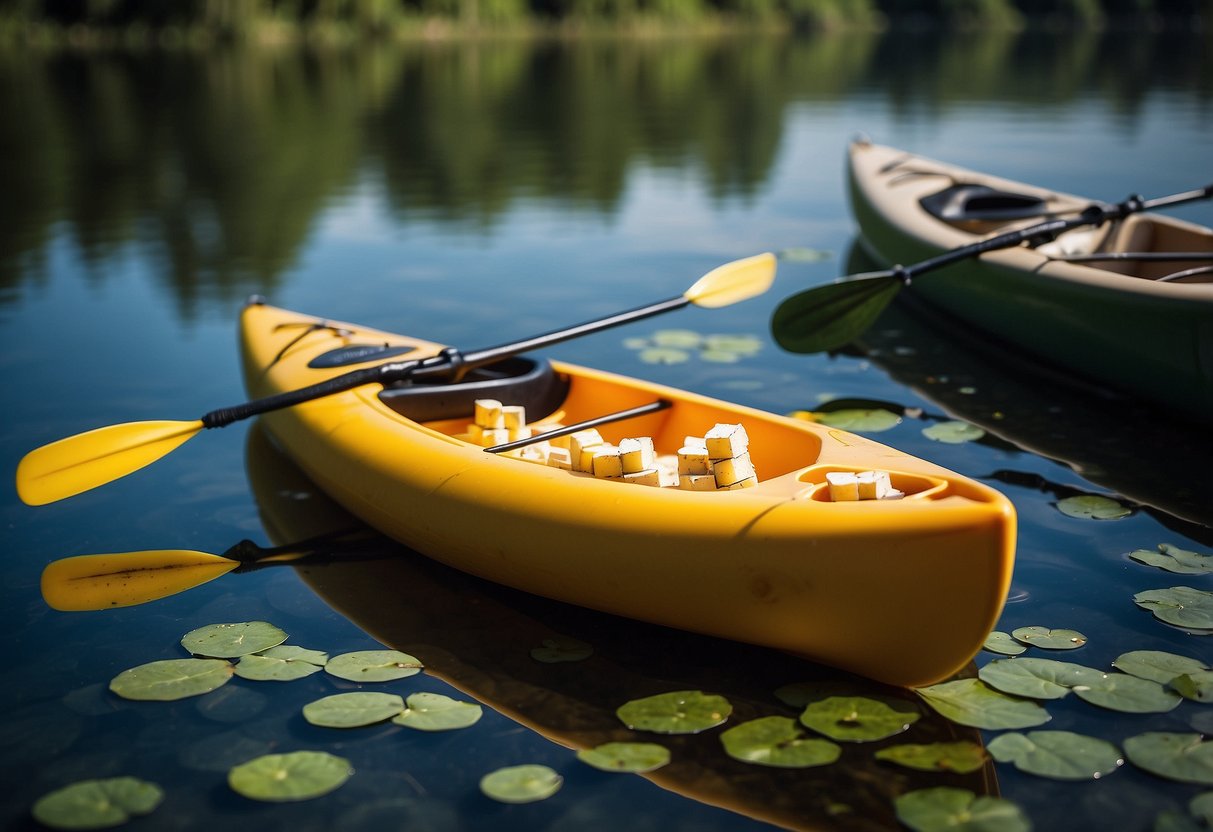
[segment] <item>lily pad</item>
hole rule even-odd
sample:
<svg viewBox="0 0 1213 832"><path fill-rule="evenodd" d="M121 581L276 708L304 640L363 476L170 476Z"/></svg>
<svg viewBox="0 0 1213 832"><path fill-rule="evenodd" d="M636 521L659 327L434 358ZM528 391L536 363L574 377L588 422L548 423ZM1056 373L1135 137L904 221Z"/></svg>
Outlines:
<svg viewBox="0 0 1213 832"><path fill-rule="evenodd" d="M262 654L254 654L241 657L235 668L236 675L242 678L255 681L291 681L306 677L322 670L327 657L321 653L319 662L314 655L307 658L291 658L297 655L312 655L316 651L307 651L303 654L294 653L300 648L279 647ZM271 656L272 650L282 650L286 652Z"/></svg>
<svg viewBox="0 0 1213 832"><path fill-rule="evenodd" d="M649 364L663 364L668 365L684 363L690 359L690 353L685 350L665 347L653 347L640 352L639 357L642 362Z"/></svg>
<svg viewBox="0 0 1213 832"><path fill-rule="evenodd" d="M827 260L833 256L830 252L806 247L790 247L780 250L777 254L778 258L787 262L815 262Z"/></svg>
<svg viewBox="0 0 1213 832"><path fill-rule="evenodd" d="M1051 629L1039 626L1031 626L1016 629L1012 633L1013 638L1023 643L1044 649L1057 650L1077 649L1085 645L1088 639L1085 635L1077 631L1068 629Z"/></svg>
<svg viewBox="0 0 1213 832"><path fill-rule="evenodd" d="M1071 517L1081 519L1109 520L1125 518L1132 513L1130 509L1113 499L1099 495L1078 495L1060 499L1056 504L1058 509L1064 514Z"/></svg>
<svg viewBox="0 0 1213 832"><path fill-rule="evenodd" d="M287 661L304 662L323 668L328 662L330 658L326 652L309 649L293 645L283 645L273 647L258 654L262 656Z"/></svg>
<svg viewBox="0 0 1213 832"><path fill-rule="evenodd" d="M263 651L281 644L287 639L287 634L276 626L262 621L211 625L193 630L185 635L181 641L182 646L193 655L212 658L235 658Z"/></svg>
<svg viewBox="0 0 1213 832"><path fill-rule="evenodd" d="M980 668L978 675L981 680L1004 693L1035 699L1059 699L1067 696L1076 685L1087 685L1095 683L1105 674L1101 671L1081 665L1047 659L1027 658L996 660Z"/></svg>
<svg viewBox="0 0 1213 832"><path fill-rule="evenodd" d="M1207 792L1197 796L1190 801L1188 808L1191 815L1195 818L1202 819L1208 827L1213 828L1213 792Z"/></svg>
<svg viewBox="0 0 1213 832"><path fill-rule="evenodd" d="M567 636L558 635L553 637L544 639L541 646L530 649L530 654L535 660L546 663L574 662L585 660L593 654L593 647L586 642Z"/></svg>
<svg viewBox="0 0 1213 832"><path fill-rule="evenodd" d="M665 329L655 332L651 337L652 343L660 347L687 349L696 349L701 345L704 339L702 335L695 331L684 329Z"/></svg>
<svg viewBox="0 0 1213 832"><path fill-rule="evenodd" d="M669 750L663 746L652 743L609 742L589 749L578 750L577 756L580 760L603 771L641 773L655 770L669 763L671 756Z"/></svg>
<svg viewBox="0 0 1213 832"><path fill-rule="evenodd" d="M1198 660L1168 652L1143 650L1124 653L1112 662L1113 666L1131 675L1164 684L1179 675L1209 669L1208 665Z"/></svg>
<svg viewBox="0 0 1213 832"><path fill-rule="evenodd" d="M563 778L551 768L541 765L528 764L502 768L485 775L480 782L480 789L486 796L501 802L515 804L529 803L545 799L555 794L563 785Z"/></svg>
<svg viewBox="0 0 1213 832"><path fill-rule="evenodd" d="M922 429L922 434L932 440L950 444L961 444L981 439L986 435L984 430L967 422L952 420L940 422Z"/></svg>
<svg viewBox="0 0 1213 832"><path fill-rule="evenodd" d="M876 433L886 431L900 424L902 420L901 416L889 410L876 408L874 409L841 409L825 412L813 412L811 420L832 427L858 433Z"/></svg>
<svg viewBox="0 0 1213 832"><path fill-rule="evenodd" d="M1178 675L1170 681L1170 687L1186 699L1202 703L1213 703L1213 671L1205 670Z"/></svg>
<svg viewBox="0 0 1213 832"><path fill-rule="evenodd" d="M937 787L908 792L895 798L894 806L897 819L916 832L937 832L942 829L951 832L1030 832L1032 826L1027 817L1015 803L1005 799L978 795L968 790L946 787Z"/></svg>
<svg viewBox="0 0 1213 832"><path fill-rule="evenodd" d="M1187 733L1147 732L1124 740L1124 749L1128 758L1134 765L1158 776L1180 782L1213 785L1213 740L1204 740L1201 734Z"/></svg>
<svg viewBox="0 0 1213 832"><path fill-rule="evenodd" d="M808 705L799 718L802 724L834 740L860 742L880 740L904 732L921 717L921 713L911 707L895 708L883 701L862 697L832 697Z"/></svg>
<svg viewBox="0 0 1213 832"><path fill-rule="evenodd" d="M1140 549L1129 553L1129 557L1139 562L1179 574L1206 574L1213 573L1213 555L1183 549L1170 544L1159 544L1156 551Z"/></svg>
<svg viewBox="0 0 1213 832"><path fill-rule="evenodd" d="M1104 740L1066 731L1045 730L1022 733L1008 733L997 736L987 746L989 753L999 762L1013 764L1021 771L1058 780L1085 780L1098 779L1117 770L1124 763L1119 748Z"/></svg>
<svg viewBox="0 0 1213 832"><path fill-rule="evenodd" d="M460 729L473 725L481 718L483 710L479 704L454 699L440 694L425 692L408 695L404 711L392 718L393 723L424 731L440 731Z"/></svg>
<svg viewBox="0 0 1213 832"><path fill-rule="evenodd" d="M228 783L233 790L245 797L255 800L274 802L301 801L321 796L341 787L354 772L348 760L325 752L311 751L298 751L292 753L264 755L232 768L228 775Z"/></svg>
<svg viewBox="0 0 1213 832"><path fill-rule="evenodd" d="M994 631L989 634L983 644L985 650L1005 655L1014 656L1022 654L1027 649L1025 645L1015 640L1010 634L1000 631Z"/></svg>
<svg viewBox="0 0 1213 832"><path fill-rule="evenodd" d="M704 340L704 348L709 351L723 351L745 356L760 352L764 344L762 339L754 335L736 334L710 334Z"/></svg>
<svg viewBox="0 0 1213 832"><path fill-rule="evenodd" d="M825 739L807 737L793 719L779 716L771 716L745 722L723 732L720 738L726 752L730 757L744 762L780 768L804 768L825 765L835 762L841 754L841 747Z"/></svg>
<svg viewBox="0 0 1213 832"><path fill-rule="evenodd" d="M917 770L935 772L945 771L964 774L979 770L984 766L988 758L985 750L980 744L968 741L958 741L947 743L917 744L904 744L886 747L876 751L874 755L876 759Z"/></svg>
<svg viewBox="0 0 1213 832"><path fill-rule="evenodd" d="M988 730L997 730L1033 727L1043 724L1051 718L1047 711L1035 702L1010 696L990 687L978 679L960 679L918 689L914 691L943 717L960 724Z"/></svg>
<svg viewBox="0 0 1213 832"><path fill-rule="evenodd" d="M208 693L227 683L233 675L234 667L230 662L220 659L199 659L192 658L156 661L123 671L110 681L109 690L125 699L145 701L172 701Z"/></svg>
<svg viewBox="0 0 1213 832"><path fill-rule="evenodd" d="M1134 600L1139 606L1151 610L1156 618L1172 625L1183 628L1208 629L1213 628L1213 593L1182 586L1164 589L1148 590L1135 595Z"/></svg>
<svg viewBox="0 0 1213 832"><path fill-rule="evenodd" d="M616 714L623 723L634 730L643 730L667 734L693 734L719 725L726 721L732 711L732 705L723 697L696 691L676 691L630 701L617 709Z"/></svg>
<svg viewBox="0 0 1213 832"><path fill-rule="evenodd" d="M331 675L355 682L379 682L390 681L408 677L419 673L424 666L420 660L410 655L394 650L376 650L372 651L358 651L342 654L332 658L325 665L325 671Z"/></svg>
<svg viewBox="0 0 1213 832"><path fill-rule="evenodd" d="M362 727L391 719L404 711L404 700L398 695L379 692L363 692L359 691L331 695L307 704L302 709L303 716L310 724L322 727L341 728Z"/></svg>
<svg viewBox="0 0 1213 832"><path fill-rule="evenodd" d="M132 817L151 813L163 800L163 790L155 784L132 777L101 778L76 782L42 796L32 806L32 814L41 824L55 829L68 830L95 829L116 826L126 822Z"/></svg>
<svg viewBox="0 0 1213 832"><path fill-rule="evenodd" d="M1165 713L1175 708L1182 699L1178 694L1165 688L1159 683L1122 673L1107 673L1093 679L1088 683L1074 687L1075 694L1085 701L1107 709L1125 713Z"/></svg>
<svg viewBox="0 0 1213 832"><path fill-rule="evenodd" d="M706 349L699 353L699 358L704 361L715 363L737 363L743 356L743 354L731 351L720 349Z"/></svg>

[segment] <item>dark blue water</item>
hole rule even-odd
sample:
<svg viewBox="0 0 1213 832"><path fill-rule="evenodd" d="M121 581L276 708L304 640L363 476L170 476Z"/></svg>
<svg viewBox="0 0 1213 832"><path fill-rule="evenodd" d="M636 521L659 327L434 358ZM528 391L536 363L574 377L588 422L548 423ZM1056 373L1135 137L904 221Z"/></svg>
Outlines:
<svg viewBox="0 0 1213 832"><path fill-rule="evenodd" d="M1014 588L999 629L1031 625L1080 629L1091 641L1063 659L1102 668L1126 650L1156 649L1211 659L1210 641L1157 623L1131 602L1136 591L1181 585L1213 590L1210 576L1174 576L1129 561L1127 551L1168 543L1208 553L1213 547L1209 433L1150 405L1095 393L898 305L853 347L833 356L793 356L775 347L767 323L780 298L862 268L843 187L843 150L853 134L1004 176L1108 200L1189 190L1213 177L1213 66L1200 36L913 36L894 34L858 38L542 46L513 43L306 54L0 56L0 182L5 183L0 236L0 361L8 393L0 455L9 472L30 448L98 426L144 419L188 419L242 399L234 321L245 296L258 291L281 306L470 347L493 344L678 294L712 266L760 251L809 247L825 257L784 263L770 295L721 311L690 310L559 346L559 357L785 413L841 396L880 400L991 425L991 441L945 446L921 434L932 419L907 418L877 439L1001 488L1017 505L1020 539ZM317 577L280 567L233 575L146 606L79 614L50 611L38 590L42 566L66 555L155 549L225 550L243 538L271 543L261 510L288 486L255 461L256 438L244 424L200 436L141 473L49 507L25 507L8 484L3 503L8 680L0 694L0 765L11 788L0 802L5 824L21 829L37 796L77 779L132 774L164 785L165 805L130 828L235 828L612 829L886 828L892 795L911 786L960 784L1016 800L1040 828L1149 829L1160 811L1182 807L1198 790L1125 768L1097 783L1055 783L993 766L996 781L918 779L872 764L868 748L854 747L831 769L771 773L721 759L712 735L677 745L684 763L663 782L598 773L578 762L568 747L616 733L610 704L664 690L700 687L728 693L745 715L796 714L773 698L774 687L823 672L779 656L568 610L472 582L402 555L393 567L335 567ZM414 646L433 671L389 687L481 697L489 711L475 728L434 737L388 727L333 734L305 724L298 708L337 689L324 674L287 685L236 681L211 696L166 704L122 702L105 692L109 678L138 663L181 656L180 636L203 624L269 619L301 645L337 653L393 641ZM257 754L308 747L347 756L358 771L344 788L321 800L286 806L253 804L226 790L225 770ZM736 363L645 364L623 341L668 328L760 336L762 350ZM1186 702L1167 715L1127 716L1069 700L1049 704L1053 727L1121 740L1147 730L1209 730L1208 707ZM525 807L492 803L476 789L484 772L527 761L550 765L567 778L556 797ZM526 655L539 633L573 631L598 646L595 665L533 668ZM1069 519L1054 504L1072 492L1112 495L1134 510L1116 522ZM397 617L382 599L359 611L356 599L388 581L403 588ZM1210 225L1208 203L1174 213ZM922 734L952 730L930 719Z"/></svg>

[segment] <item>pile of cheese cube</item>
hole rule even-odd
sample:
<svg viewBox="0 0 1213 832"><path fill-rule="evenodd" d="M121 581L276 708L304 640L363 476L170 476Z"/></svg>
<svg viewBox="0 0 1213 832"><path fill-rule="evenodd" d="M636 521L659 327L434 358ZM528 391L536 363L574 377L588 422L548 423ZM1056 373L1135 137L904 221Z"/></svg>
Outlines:
<svg viewBox="0 0 1213 832"><path fill-rule="evenodd" d="M844 501L897 499L905 496L903 492L892 487L889 475L886 471L864 471L859 473L845 472L828 472L825 476L829 491L831 501Z"/></svg>
<svg viewBox="0 0 1213 832"><path fill-rule="evenodd" d="M736 424L717 424L703 437L686 436L677 455L657 455L652 437L623 438L618 444L607 443L596 428L591 428L560 436L540 440L505 454L513 457L601 478L659 487L672 487L700 491L731 490L757 485L757 476L748 453L748 438L743 426ZM497 400L482 399L475 402L474 421L460 438L488 448L562 428L558 422L527 424L522 406L504 406Z"/></svg>

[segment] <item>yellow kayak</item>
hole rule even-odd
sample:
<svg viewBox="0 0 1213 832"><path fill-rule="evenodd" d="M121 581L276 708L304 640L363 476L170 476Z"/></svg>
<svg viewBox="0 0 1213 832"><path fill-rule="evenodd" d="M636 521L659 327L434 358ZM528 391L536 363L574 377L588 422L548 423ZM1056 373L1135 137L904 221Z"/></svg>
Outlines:
<svg viewBox="0 0 1213 832"><path fill-rule="evenodd" d="M267 414L263 423L285 451L327 494L372 527L438 561L488 580L560 601L657 624L779 649L891 684L910 686L934 683L964 668L994 626L1006 598L1014 561L1015 513L1008 499L987 486L860 436L663 386L562 363L518 358L470 375L462 384L367 385ZM719 426L743 428L757 482L705 491L672 485L644 485L524 458L525 450L490 454L476 438L477 400L525 406L528 423L545 430L656 402L664 409L599 427L604 446L619 447L624 439L651 440L654 454L668 460ZM438 353L442 345L253 303L241 315L241 336L246 383L254 398L294 390L396 355L419 358ZM889 483L886 499L855 499L845 476L872 472Z"/></svg>

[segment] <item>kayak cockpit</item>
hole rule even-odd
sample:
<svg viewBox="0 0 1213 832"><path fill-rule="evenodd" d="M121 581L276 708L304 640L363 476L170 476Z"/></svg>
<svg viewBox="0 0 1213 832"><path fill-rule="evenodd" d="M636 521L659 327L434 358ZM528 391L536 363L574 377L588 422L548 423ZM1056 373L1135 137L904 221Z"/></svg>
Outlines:
<svg viewBox="0 0 1213 832"><path fill-rule="evenodd" d="M1040 246L1037 250L1053 261L1074 263L1112 273L1154 281L1181 283L1213 283L1213 232L1205 228L1173 219L1144 214L1138 214L1094 229L1080 229L1063 235L1053 242Z"/></svg>

